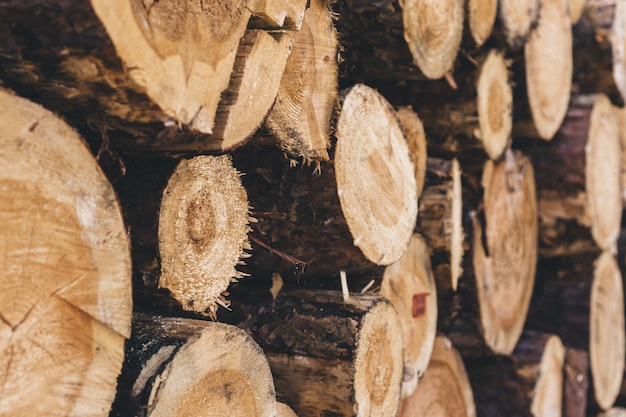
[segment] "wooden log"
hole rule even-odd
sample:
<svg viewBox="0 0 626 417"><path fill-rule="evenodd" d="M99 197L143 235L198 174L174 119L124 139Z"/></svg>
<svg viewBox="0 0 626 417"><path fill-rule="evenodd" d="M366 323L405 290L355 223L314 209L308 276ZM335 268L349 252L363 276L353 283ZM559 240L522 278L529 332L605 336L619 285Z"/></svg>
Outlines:
<svg viewBox="0 0 626 417"><path fill-rule="evenodd" d="M563 382L563 369L565 349L558 336L528 331L523 334L511 357L500 356L466 359L465 364L476 402L477 414L486 417L496 416L535 417L562 416Z"/></svg>
<svg viewBox="0 0 626 417"><path fill-rule="evenodd" d="M564 366L563 411L562 415L565 417L585 417L587 405L589 386L589 356L586 350L570 348L566 348L565 353Z"/></svg>
<svg viewBox="0 0 626 417"><path fill-rule="evenodd" d="M277 417L298 417L292 409L286 404L282 403L278 402L280 403L277 403Z"/></svg>
<svg viewBox="0 0 626 417"><path fill-rule="evenodd" d="M136 314L133 320L133 333L128 345L123 371L119 379L118 392L111 414L117 417L142 415L151 417L181 415L260 417L276 417L277 409L274 386L268 362L259 346L242 330L227 324L180 318L170 318Z"/></svg>
<svg viewBox="0 0 626 417"><path fill-rule="evenodd" d="M584 13L585 7L587 0L569 0L570 18L571 16L572 25L576 25Z"/></svg>
<svg viewBox="0 0 626 417"><path fill-rule="evenodd" d="M126 159L126 176L118 182L117 186L131 234L136 290L142 297L142 304L149 305L158 288L166 288L183 309L215 317L218 304L227 305L224 295L230 282L244 276L236 268L250 249L248 238L250 216L246 191L242 185L239 174L233 166L229 155L216 156L202 156L180 161L141 157L136 159Z"/></svg>
<svg viewBox="0 0 626 417"><path fill-rule="evenodd" d="M437 336L431 359L424 377L415 391L411 396L402 400L397 416L406 417L427 415L434 417L476 417L476 409L473 394L462 359L449 340L443 336Z"/></svg>
<svg viewBox="0 0 626 417"><path fill-rule="evenodd" d="M0 415L107 416L115 394L116 380L121 369L124 353L124 340L130 336L132 302L130 253L120 208L113 189L79 135L57 116L37 105L5 90L0 90L0 183L0 247L3 254L0 261L0 374L2 390L0 397Z"/></svg>
<svg viewBox="0 0 626 417"><path fill-rule="evenodd" d="M622 209L621 196L621 145L617 120L609 99L604 95L578 97L572 101L568 114L555 138L550 143L528 142L519 145L531 158L536 168L539 205L540 229L540 256L554 256L601 249L615 250L616 242L619 233Z"/></svg>
<svg viewBox="0 0 626 417"><path fill-rule="evenodd" d="M456 290L458 283L458 279L462 276L463 270L462 266L464 253L463 243L464 239L463 224L463 206L461 176L461 170L457 160L448 161L434 158L430 158L428 162L426 186L419 202L419 208L416 226L416 230L423 235L431 252L431 261L437 281L442 287Z"/></svg>
<svg viewBox="0 0 626 417"><path fill-rule="evenodd" d="M350 272L362 271L376 265L388 265L398 260L405 250L414 228L417 214L416 183L407 145L393 109L379 93L363 85L357 85L345 93L342 107L335 130L337 141L333 160L322 167L320 175L314 176L311 170L290 169L288 161L276 153L263 153L258 149L234 154L234 163L238 170L247 174L241 179L249 194L249 199L259 223L255 227L257 244L270 245L273 254L280 252L289 256L266 256L266 249L257 251L250 261L250 269L256 273L269 275L275 271L286 277L293 274L294 266L309 276L325 277L343 270Z"/></svg>
<svg viewBox="0 0 626 417"><path fill-rule="evenodd" d="M537 133L542 139L551 140L559 128L567 112L571 88L571 83L573 71L573 42L572 29L567 0L542 0L541 5L541 15L536 29L532 31L524 49L526 88L529 106ZM505 3L516 3L514 0Z"/></svg>
<svg viewBox="0 0 626 417"><path fill-rule="evenodd" d="M509 46L514 49L519 49L524 46L538 22L541 4L540 0L526 0L522 1L510 0L500 0L499 5L499 18L505 33L506 40Z"/></svg>
<svg viewBox="0 0 626 417"><path fill-rule="evenodd" d="M252 0L247 3L252 15L248 27L257 28L294 30L300 30L305 17L306 1L302 0L287 1L285 0Z"/></svg>
<svg viewBox="0 0 626 417"><path fill-rule="evenodd" d="M459 0L449 0L434 3L422 0L412 0L400 2L393 0L378 2L367 0L341 0L332 5L339 17L336 24L342 40L347 75L351 81L364 82L379 79L429 78L438 79L450 70L457 55L463 31L464 15L464 2Z"/></svg>
<svg viewBox="0 0 626 417"><path fill-rule="evenodd" d="M338 92L337 35L328 6L321 0L313 0L305 13L302 27L293 37L292 51L287 61L276 99L265 121L265 126L276 140L281 148L294 157L302 157L306 162L324 160L329 158L327 150L330 146L330 130L331 118Z"/></svg>
<svg viewBox="0 0 626 417"><path fill-rule="evenodd" d="M477 0L468 0L467 5L467 10L466 14L469 28L476 47L481 47L490 36L496 19L498 4L498 0L489 0L485 1Z"/></svg>
<svg viewBox="0 0 626 417"><path fill-rule="evenodd" d="M557 333L566 345L589 351L591 382L593 394L588 401L591 409L598 408L606 410L612 406L619 392L624 366L624 313L622 279L615 257L609 251L605 251L592 262L580 263L578 275L568 274L569 281L558 280L558 276L545 276L543 270L538 270L538 285L532 300L533 307L526 324L530 328L539 328Z"/></svg>
<svg viewBox="0 0 626 417"><path fill-rule="evenodd" d="M473 237L473 264L482 333L486 343L495 353L508 354L512 352L522 331L534 285L537 256L537 246L538 228L534 170L529 160L522 153L508 151L506 160L496 163L489 161L485 164L482 181L484 192L483 200L484 224L476 218L474 222Z"/></svg>
<svg viewBox="0 0 626 417"><path fill-rule="evenodd" d="M626 416L626 409L617 407L615 407L602 413L598 414L598 417L622 417Z"/></svg>
<svg viewBox="0 0 626 417"><path fill-rule="evenodd" d="M410 156L414 166L415 177L416 181L416 193L419 199L422 194L426 177L427 165L427 157L428 153L426 137L423 124L419 117L410 106L404 106L397 109L396 114L401 126L408 144Z"/></svg>
<svg viewBox="0 0 626 417"><path fill-rule="evenodd" d="M612 71L613 79L621 95L622 100L626 102L626 14L626 6L621 2L616 2L615 9L615 15L611 32L609 38L611 45L611 51L613 66Z"/></svg>
<svg viewBox="0 0 626 417"><path fill-rule="evenodd" d="M333 291L290 290L284 287L272 302L246 305L247 310L246 319L238 325L248 331L264 350L270 363L277 391L281 393L292 408L300 417L333 415L340 416L389 416L395 414L399 403L404 368L402 359L404 347L402 332L397 314L389 302L380 296L350 294L349 299L343 300L341 292Z"/></svg>

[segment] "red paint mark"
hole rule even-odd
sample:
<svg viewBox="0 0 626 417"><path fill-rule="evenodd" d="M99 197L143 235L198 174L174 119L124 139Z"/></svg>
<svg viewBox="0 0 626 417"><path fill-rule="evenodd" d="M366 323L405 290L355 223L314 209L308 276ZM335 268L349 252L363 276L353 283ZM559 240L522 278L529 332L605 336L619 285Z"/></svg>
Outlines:
<svg viewBox="0 0 626 417"><path fill-rule="evenodd" d="M426 313L427 305L427 297L431 294L428 292L423 293L417 293L413 295L412 311L412 315L414 318L422 316Z"/></svg>

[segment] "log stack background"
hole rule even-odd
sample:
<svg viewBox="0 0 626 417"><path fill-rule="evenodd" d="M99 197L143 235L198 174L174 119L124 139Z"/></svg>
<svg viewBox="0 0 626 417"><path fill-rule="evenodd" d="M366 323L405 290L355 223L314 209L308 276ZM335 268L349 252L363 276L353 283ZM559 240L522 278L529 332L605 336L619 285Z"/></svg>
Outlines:
<svg viewBox="0 0 626 417"><path fill-rule="evenodd" d="M622 168L626 154L626 0L398 0L102 1L0 1L0 415L151 416L620 416L626 407L624 301L626 171Z"/></svg>

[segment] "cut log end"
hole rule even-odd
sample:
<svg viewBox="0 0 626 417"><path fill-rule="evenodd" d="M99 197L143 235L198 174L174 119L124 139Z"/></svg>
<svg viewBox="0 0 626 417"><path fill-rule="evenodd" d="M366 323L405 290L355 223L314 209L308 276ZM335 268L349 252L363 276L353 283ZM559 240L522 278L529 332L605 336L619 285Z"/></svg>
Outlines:
<svg viewBox="0 0 626 417"><path fill-rule="evenodd" d="M480 130L480 138L483 143L486 152L491 159L496 160L500 158L509 142L512 128L512 115L513 95L508 76L507 62L502 54L492 50L482 66L477 85L477 107Z"/></svg>
<svg viewBox="0 0 626 417"><path fill-rule="evenodd" d="M535 416L544 416L561 415L563 407L563 371L565 356L565 349L559 337L554 335L549 337L545 345L537 371L539 375L533 389L533 398L531 404L531 413Z"/></svg>
<svg viewBox="0 0 626 417"><path fill-rule="evenodd" d="M294 411L287 405L281 402L277 403L277 417L298 417Z"/></svg>
<svg viewBox="0 0 626 417"><path fill-rule="evenodd" d="M619 234L622 213L621 194L622 190L621 177L622 172L621 143L619 124L610 101L605 95L598 95L593 108L590 121L586 147L585 181L588 214L591 225L591 232L595 242L603 250L608 249L615 250L617 239Z"/></svg>
<svg viewBox="0 0 626 417"><path fill-rule="evenodd" d="M398 313L406 347L404 357L405 367L402 391L403 398L411 395L417 386L419 379L423 376L429 361L436 333L437 317L437 296L436 287L430 261L430 252L422 237L414 234L405 253L397 262L385 268L381 285L380 294L390 300L395 309Z"/></svg>
<svg viewBox="0 0 626 417"><path fill-rule="evenodd" d="M532 33L525 47L525 63L528 100L535 126L540 137L546 140L551 140L559 128L567 112L571 89L573 69L573 42L572 27L568 9L567 0L551 0L542 2L541 15L538 26ZM511 1L505 3L515 3Z"/></svg>
<svg viewBox="0 0 626 417"><path fill-rule="evenodd" d="M498 0L468 0L467 10L470 32L478 48L490 37L494 25L497 12Z"/></svg>
<svg viewBox="0 0 626 417"><path fill-rule="evenodd" d="M424 186L426 176L427 156L427 142L423 124L418 115L414 112L410 106L406 106L398 109L396 114L401 125L408 144L410 155L414 166L417 191L417 197L421 196Z"/></svg>
<svg viewBox="0 0 626 417"><path fill-rule="evenodd" d="M520 153L508 152L506 160L498 163L487 162L483 173L485 226L477 218L474 223L473 261L483 334L486 343L495 352L505 354L511 353L521 333L532 294L537 257L538 237L537 204L535 189L534 171L530 161Z"/></svg>
<svg viewBox="0 0 626 417"><path fill-rule="evenodd" d="M56 116L39 106L0 89L0 106L4 109L0 116L0 193L4 196L0 204L0 245L3 255L0 259L0 375L1 384L0 409L6 415L44 415L52 410L63 415L96 415L109 409L115 393L116 380L122 365L125 338L130 335L132 301L130 252L120 209L112 188L78 134Z"/></svg>
<svg viewBox="0 0 626 417"><path fill-rule="evenodd" d="M625 350L624 306L622 276L614 256L610 253L605 251L596 261L591 292L589 332L590 336L589 341L590 365L594 392L597 403L601 408L606 410L612 406L619 392L623 375Z"/></svg>
<svg viewBox="0 0 626 417"><path fill-rule="evenodd" d="M410 158L408 146L393 109L385 99L373 89L360 84L349 90L345 96L336 129L337 142L335 156L335 165L337 190L342 209L355 244L369 260L379 265L387 265L398 260L404 251L412 234L417 214L417 198L414 168Z"/></svg>
<svg viewBox="0 0 626 417"><path fill-rule="evenodd" d="M437 79L442 77L450 70L458 52L463 32L464 16L464 2L460 0L446 0L442 2L434 2L426 0L409 0L402 2L403 14L404 36L415 63L428 78Z"/></svg>
<svg viewBox="0 0 626 417"><path fill-rule="evenodd" d="M524 45L529 37L539 18L540 0L500 0L499 16L505 31L507 43L512 49L518 49Z"/></svg>
<svg viewBox="0 0 626 417"><path fill-rule="evenodd" d="M569 6L570 14L572 25L576 25L581 18L585 10L586 0L569 0Z"/></svg>
<svg viewBox="0 0 626 417"><path fill-rule="evenodd" d="M406 417L426 415L434 417L452 416L457 417L476 417L476 412L472 390L461 357L453 347L450 341L444 337L439 336L436 339L428 368L418 387L412 395L401 402L397 417Z"/></svg>
<svg viewBox="0 0 626 417"><path fill-rule="evenodd" d="M217 302L223 302L222 295L232 280L242 276L235 267L245 254L244 249L248 247L249 216L247 194L241 183L239 175L228 156L200 156L193 159L181 162L171 177L163 194L159 220L159 248L161 260L161 274L159 286L168 289L181 304L184 309L208 314L214 316L217 309Z"/></svg>

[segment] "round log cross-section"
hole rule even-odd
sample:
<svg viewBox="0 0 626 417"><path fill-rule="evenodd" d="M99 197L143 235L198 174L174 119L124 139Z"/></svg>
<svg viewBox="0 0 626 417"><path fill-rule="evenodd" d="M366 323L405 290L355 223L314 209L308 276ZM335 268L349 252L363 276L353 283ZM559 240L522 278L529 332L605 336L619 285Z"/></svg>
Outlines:
<svg viewBox="0 0 626 417"><path fill-rule="evenodd" d="M514 49L518 49L525 44L538 20L540 11L540 0L500 0L499 17L505 32L506 38L508 45Z"/></svg>
<svg viewBox="0 0 626 417"><path fill-rule="evenodd" d="M125 338L130 336L132 297L130 251L120 208L112 188L78 134L52 113L33 103L2 90L0 96L0 192L0 289L0 415L12 416L52 415L59 416L107 416L115 394L117 378L123 361Z"/></svg>
<svg viewBox="0 0 626 417"><path fill-rule="evenodd" d="M484 197L484 227L479 220L474 221L473 262L483 335L488 346L497 353L508 354L512 352L522 331L533 289L537 259L538 237L537 205L535 189L535 180L533 168L529 160L519 152L508 151L506 160L496 163L488 161L485 166L483 174Z"/></svg>

